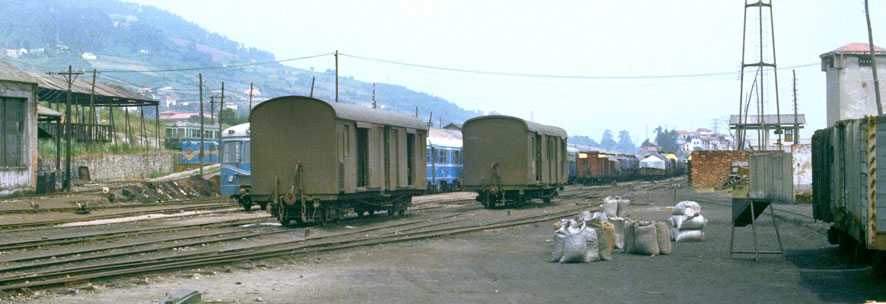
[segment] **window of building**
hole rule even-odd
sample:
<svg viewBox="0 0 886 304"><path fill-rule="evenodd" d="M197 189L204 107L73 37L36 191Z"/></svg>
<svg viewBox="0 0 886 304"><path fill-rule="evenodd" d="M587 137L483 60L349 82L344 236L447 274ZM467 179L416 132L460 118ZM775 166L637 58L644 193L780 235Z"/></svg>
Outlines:
<svg viewBox="0 0 886 304"><path fill-rule="evenodd" d="M0 97L0 128L0 167L19 167L23 166L23 148L24 128L26 113L25 104L26 106L26 99L16 98L6 98Z"/></svg>

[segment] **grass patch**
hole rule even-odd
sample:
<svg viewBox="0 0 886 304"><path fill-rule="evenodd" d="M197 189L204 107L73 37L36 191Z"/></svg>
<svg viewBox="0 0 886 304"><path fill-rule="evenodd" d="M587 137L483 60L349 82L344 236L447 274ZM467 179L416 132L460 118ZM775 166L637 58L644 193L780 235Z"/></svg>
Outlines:
<svg viewBox="0 0 886 304"><path fill-rule="evenodd" d="M149 152L168 151L174 151L162 148L158 149L154 147L131 146L127 144L122 144L116 145L112 143L94 143L90 145L88 152L86 143L78 142L72 142L71 147L71 156L75 157L88 155L93 156L109 155L132 154L136 154ZM38 140L38 154L40 158L56 158L56 151L60 151L62 157L64 157L65 147L65 143L61 142L61 149L59 150L54 139L45 138Z"/></svg>

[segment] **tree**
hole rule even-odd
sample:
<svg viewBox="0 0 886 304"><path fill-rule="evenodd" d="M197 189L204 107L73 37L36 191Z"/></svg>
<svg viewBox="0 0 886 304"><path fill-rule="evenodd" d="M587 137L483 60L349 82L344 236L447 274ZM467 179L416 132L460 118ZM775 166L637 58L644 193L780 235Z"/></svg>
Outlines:
<svg viewBox="0 0 886 304"><path fill-rule="evenodd" d="M576 136L572 136L568 138L568 143L570 144L574 144L592 146L597 146L599 145L596 141L591 138L587 136L582 135L578 135Z"/></svg>
<svg viewBox="0 0 886 304"><path fill-rule="evenodd" d="M600 142L601 147L605 149L613 149L615 148L617 143L615 141L613 137L612 132L612 131L608 129L603 132L602 138Z"/></svg>
<svg viewBox="0 0 886 304"><path fill-rule="evenodd" d="M619 133L619 140L615 146L615 150L625 153L632 153L636 152L636 146L632 141L630 137L629 132L625 130L621 130Z"/></svg>
<svg viewBox="0 0 886 304"><path fill-rule="evenodd" d="M656 135L656 143L660 148L660 152L675 153L679 151L679 147L677 144L677 134L675 130L668 131L667 129L664 129L660 126L655 129Z"/></svg>

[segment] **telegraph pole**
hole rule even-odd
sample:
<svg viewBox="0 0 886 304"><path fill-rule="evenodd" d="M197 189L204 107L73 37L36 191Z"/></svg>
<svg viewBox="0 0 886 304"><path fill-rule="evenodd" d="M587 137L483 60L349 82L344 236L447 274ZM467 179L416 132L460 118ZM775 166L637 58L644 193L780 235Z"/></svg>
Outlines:
<svg viewBox="0 0 886 304"><path fill-rule="evenodd" d="M93 71L90 98L90 103L91 113L90 118L88 121L89 136L87 139L87 153L90 149L90 145L92 144L93 138L96 134L95 127L97 124L95 117L95 106L94 104L95 86L97 70L95 68Z"/></svg>
<svg viewBox="0 0 886 304"><path fill-rule="evenodd" d="M222 113L224 108L224 93L225 91L224 86L224 82L222 82L221 91L220 104L218 117L219 135L218 141L219 139L219 144L221 144L222 119L223 115Z"/></svg>
<svg viewBox="0 0 886 304"><path fill-rule="evenodd" d="M338 52L336 49L335 54L335 101L337 104L338 100Z"/></svg>
<svg viewBox="0 0 886 304"><path fill-rule="evenodd" d="M210 107L211 105L210 112L210 124L211 124L215 123L214 104L214 99L216 96L214 95L212 96L210 96Z"/></svg>
<svg viewBox="0 0 886 304"><path fill-rule="evenodd" d="M200 144L199 151L200 149L199 158L199 168L200 168L199 172L201 177L203 176L203 166L204 148L203 150L205 140L204 123L203 98L202 100L203 95L202 84L203 83L202 78L202 73L198 73L199 79L199 91L200 113Z"/></svg>
<svg viewBox="0 0 886 304"><path fill-rule="evenodd" d="M877 73L877 66L875 56L873 39L872 38L872 32L868 6L868 0L865 0L865 13L867 24L867 29L869 41L869 47L871 58L872 69L874 82L874 86L876 101L877 105L878 115L883 115L883 111L881 103L878 74Z"/></svg>
<svg viewBox="0 0 886 304"><path fill-rule="evenodd" d="M792 70L793 78L793 93L794 115L794 144L799 144L799 129L798 116L797 93L797 89L796 74L795 70Z"/></svg>
<svg viewBox="0 0 886 304"><path fill-rule="evenodd" d="M315 77L312 77L312 81L311 86L310 93L309 97L313 97L313 93L315 80Z"/></svg>
<svg viewBox="0 0 886 304"><path fill-rule="evenodd" d="M71 191L71 135L72 133L71 118L72 88L72 84L79 75L83 74L83 72L73 72L70 64L67 72L55 72L57 73L50 72L46 74L52 75L54 74L63 76L68 85L68 89L66 101L65 126L65 138L66 142L65 161L65 176L63 182L63 187L64 191Z"/></svg>
<svg viewBox="0 0 886 304"><path fill-rule="evenodd" d="M249 109L250 113L252 109L252 105L253 87L253 82L250 82L249 100Z"/></svg>
<svg viewBox="0 0 886 304"><path fill-rule="evenodd" d="M375 108L376 110L377 106L375 98L375 83L373 83L372 96L372 104L374 110Z"/></svg>

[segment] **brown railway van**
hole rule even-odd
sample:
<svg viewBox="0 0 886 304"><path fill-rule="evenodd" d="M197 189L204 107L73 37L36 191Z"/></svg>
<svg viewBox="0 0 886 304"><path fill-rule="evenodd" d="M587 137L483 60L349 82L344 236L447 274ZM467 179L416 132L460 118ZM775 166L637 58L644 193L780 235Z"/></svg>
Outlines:
<svg viewBox="0 0 886 304"><path fill-rule="evenodd" d="M270 213L286 226L293 220L299 223L312 220L322 223L339 219L350 210L354 210L359 216L384 209L391 215L404 212L410 204L412 196L424 193L426 185L425 147L427 128L422 120L408 115L338 103L329 103L318 99L301 96L286 96L268 100L255 107L250 114L251 132L252 190L254 201L270 203Z"/></svg>
<svg viewBox="0 0 886 304"><path fill-rule="evenodd" d="M547 203L557 194L557 189L568 183L566 149L567 133L561 128L534 123L515 117L499 115L475 117L463 123L464 175L464 188L478 193L477 200L488 208L503 205L524 203L534 198L540 198Z"/></svg>

